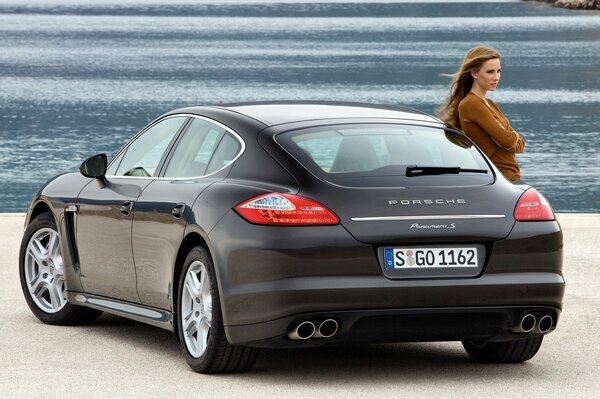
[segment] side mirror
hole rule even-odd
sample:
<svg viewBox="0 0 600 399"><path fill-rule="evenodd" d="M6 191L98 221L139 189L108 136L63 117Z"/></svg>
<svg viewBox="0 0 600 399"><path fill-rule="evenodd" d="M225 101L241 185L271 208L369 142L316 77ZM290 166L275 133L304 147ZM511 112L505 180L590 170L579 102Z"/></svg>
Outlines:
<svg viewBox="0 0 600 399"><path fill-rule="evenodd" d="M86 177L102 179L104 181L108 163L106 154L102 153L93 156L87 159L81 164L80 169L81 174Z"/></svg>

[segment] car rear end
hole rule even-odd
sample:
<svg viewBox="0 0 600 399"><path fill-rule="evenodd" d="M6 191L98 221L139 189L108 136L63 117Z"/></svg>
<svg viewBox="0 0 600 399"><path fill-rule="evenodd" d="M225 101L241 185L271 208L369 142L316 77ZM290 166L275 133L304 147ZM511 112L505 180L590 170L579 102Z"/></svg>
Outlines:
<svg viewBox="0 0 600 399"><path fill-rule="evenodd" d="M225 327L228 339L234 344L270 347L296 347L352 342L381 342L458 340L472 342L508 341L543 335L556 329L565 286L562 274L562 233L549 204L532 188L508 183L465 135L441 127L395 121L331 122L315 126L272 127L258 137L265 150L298 181L298 192L279 192L257 187L238 191L238 205L230 210L210 234L219 266Z"/></svg>

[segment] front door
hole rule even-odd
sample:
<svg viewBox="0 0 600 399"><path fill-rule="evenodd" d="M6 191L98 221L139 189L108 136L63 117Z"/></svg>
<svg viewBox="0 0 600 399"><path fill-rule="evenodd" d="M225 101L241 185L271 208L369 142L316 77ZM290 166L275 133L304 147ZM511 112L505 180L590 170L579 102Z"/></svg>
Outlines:
<svg viewBox="0 0 600 399"><path fill-rule="evenodd" d="M137 290L137 280L132 249L132 224L138 198L146 187L153 181L177 133L185 122L186 117L180 116L166 118L150 126L140 133L110 164L106 183L96 179L91 181L81 192L78 199L78 209L76 227L77 244L80 262L80 281L85 292L97 295L133 302L140 302Z"/></svg>
<svg viewBox="0 0 600 399"><path fill-rule="evenodd" d="M136 278L131 247L131 228L135 202L142 191L152 180L128 178L130 179L111 179L107 187L99 180L93 181L82 190L79 197L79 208L77 218L77 238L80 261L80 278L82 286L86 292L98 295L134 302L139 302L136 287Z"/></svg>

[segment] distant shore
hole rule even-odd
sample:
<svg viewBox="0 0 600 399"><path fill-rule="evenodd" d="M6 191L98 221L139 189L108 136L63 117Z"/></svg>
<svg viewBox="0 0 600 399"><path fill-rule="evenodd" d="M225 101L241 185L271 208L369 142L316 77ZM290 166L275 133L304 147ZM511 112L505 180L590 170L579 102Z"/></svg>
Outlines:
<svg viewBox="0 0 600 399"><path fill-rule="evenodd" d="M600 10L600 0L524 0L527 1L541 1L552 4L555 6L560 7L574 9L581 9Z"/></svg>

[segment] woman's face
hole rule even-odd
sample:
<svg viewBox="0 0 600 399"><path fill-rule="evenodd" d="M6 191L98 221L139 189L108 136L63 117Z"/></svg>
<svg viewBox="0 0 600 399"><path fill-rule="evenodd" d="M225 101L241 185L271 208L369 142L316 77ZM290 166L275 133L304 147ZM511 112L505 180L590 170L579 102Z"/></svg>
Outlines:
<svg viewBox="0 0 600 399"><path fill-rule="evenodd" d="M495 90L500 79L501 73L501 67L499 59L492 59L483 63L481 67L478 71L471 72L474 82L474 84L478 85L482 89L488 91L493 91Z"/></svg>

